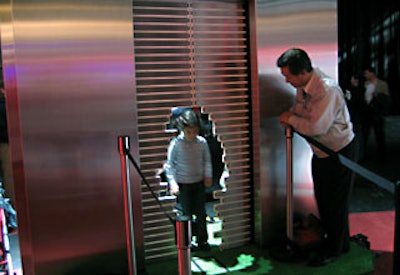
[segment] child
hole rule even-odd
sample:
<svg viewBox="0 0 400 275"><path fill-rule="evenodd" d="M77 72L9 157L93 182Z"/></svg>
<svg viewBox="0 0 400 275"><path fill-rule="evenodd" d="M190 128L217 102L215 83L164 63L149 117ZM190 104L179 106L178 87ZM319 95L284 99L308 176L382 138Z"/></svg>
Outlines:
<svg viewBox="0 0 400 275"><path fill-rule="evenodd" d="M176 119L176 126L180 132L178 136L172 139L168 151L168 156L166 168L166 173L170 188L171 194L178 195L178 200L182 208L183 214L190 217L196 214L196 225L194 228L194 233L197 237L197 245L199 250L209 250L208 237L206 223L206 216L205 203L206 197L204 188L212 186L212 166L209 148L206 139L198 135L200 127L200 120L196 113L191 109L187 109Z"/></svg>

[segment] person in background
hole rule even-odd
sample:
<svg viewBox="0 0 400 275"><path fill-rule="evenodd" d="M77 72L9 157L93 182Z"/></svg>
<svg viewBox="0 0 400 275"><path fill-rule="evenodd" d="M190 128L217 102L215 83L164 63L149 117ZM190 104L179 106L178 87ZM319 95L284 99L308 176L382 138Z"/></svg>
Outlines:
<svg viewBox="0 0 400 275"><path fill-rule="evenodd" d="M205 188L212 186L212 165L210 151L206 139L198 135L201 126L199 117L193 110L187 109L176 119L176 126L180 132L178 136L172 139L169 146L166 167L166 176L170 186L170 194L178 196L178 201L182 207L182 211L185 216L191 217L196 216L195 224L193 232L197 239L197 247L194 249L205 250L209 250L206 216L206 208L205 210L206 197Z"/></svg>
<svg viewBox="0 0 400 275"><path fill-rule="evenodd" d="M353 130L356 136L356 141L355 160L358 161L362 160L364 157L364 147L362 129L363 121L365 114L366 110L366 106L364 98L365 91L364 80L362 75L355 74L351 76L350 82L348 86L345 90L345 97L347 105L349 110L350 116L351 121L353 125Z"/></svg>
<svg viewBox="0 0 400 275"><path fill-rule="evenodd" d="M385 143L385 132L384 128L385 116L388 115L390 107L390 96L388 84L384 81L378 78L373 67L369 67L364 70L364 77L366 78L365 87L365 96L366 110L363 122L363 132L364 150L366 153L371 126L374 130L375 138L379 157L385 157L386 144Z"/></svg>
<svg viewBox="0 0 400 275"><path fill-rule="evenodd" d="M354 155L354 134L350 117L345 101L343 92L337 83L317 68L313 68L309 56L303 49L293 48L286 51L278 58L277 65L280 69L287 82L296 88L295 102L291 109L281 114L279 118L281 124L286 127L291 127L296 131L317 141L335 152L342 154L352 159ZM349 218L349 199L352 187L351 180L352 171L341 165L338 158L330 155L311 144L313 152L311 169L314 185L314 192L322 226L326 233L318 249L311 256L308 262L309 266L320 266L328 264L336 260L341 254L349 251L350 247Z"/></svg>
<svg viewBox="0 0 400 275"><path fill-rule="evenodd" d="M9 198L13 204L15 203L14 198L14 190L13 185L11 165L9 144L7 124L6 107L6 100L4 90L3 88L0 88L0 117L1 115L0 122L0 161L1 165L0 170L0 180L2 183L2 187L6 191L4 196Z"/></svg>
<svg viewBox="0 0 400 275"><path fill-rule="evenodd" d="M7 222L8 232L10 234L16 233L18 228L17 219L17 213L13 206L15 204L14 187L13 183L11 163L8 134L7 124L6 107L6 100L4 90L1 86L0 91L0 156L0 185L2 193L2 197L0 198L1 204L4 209Z"/></svg>

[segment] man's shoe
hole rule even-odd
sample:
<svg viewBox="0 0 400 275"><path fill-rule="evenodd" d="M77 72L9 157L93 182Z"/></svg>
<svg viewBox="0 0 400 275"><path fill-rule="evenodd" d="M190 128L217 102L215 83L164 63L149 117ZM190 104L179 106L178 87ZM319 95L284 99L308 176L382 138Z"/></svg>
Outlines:
<svg viewBox="0 0 400 275"><path fill-rule="evenodd" d="M319 266L323 266L329 264L333 262L337 259L338 256L334 255L326 254L318 254L313 257L312 257L308 263L308 266L312 266L316 267Z"/></svg>

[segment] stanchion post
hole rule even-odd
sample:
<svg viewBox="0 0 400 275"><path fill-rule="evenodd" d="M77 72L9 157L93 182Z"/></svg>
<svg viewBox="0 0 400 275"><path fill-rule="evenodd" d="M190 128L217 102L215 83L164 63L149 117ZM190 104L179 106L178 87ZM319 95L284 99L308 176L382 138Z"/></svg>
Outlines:
<svg viewBox="0 0 400 275"><path fill-rule="evenodd" d="M291 127L285 127L286 143L286 169L287 173L286 178L286 191L287 195L286 200L286 219L287 223L286 226L287 236L289 240L293 240L293 201L292 203L293 197L293 170L292 149L292 145L293 131Z"/></svg>
<svg viewBox="0 0 400 275"><path fill-rule="evenodd" d="M396 182L394 198L395 202L395 218L394 239L394 244L393 263L393 275L400 275L400 261L398 261L400 255L400 207L400 181Z"/></svg>
<svg viewBox="0 0 400 275"><path fill-rule="evenodd" d="M191 275L191 235L191 222L188 216L177 216L176 220L175 229L176 246L178 250L178 257L179 275Z"/></svg>
<svg viewBox="0 0 400 275"><path fill-rule="evenodd" d="M125 228L127 243L127 247L129 274L132 275L137 275L136 258L134 238L134 224L133 219L132 200L130 184L129 161L128 155L130 148L129 136L118 136L118 147L120 155L121 165L122 182L123 186L124 205L125 223Z"/></svg>

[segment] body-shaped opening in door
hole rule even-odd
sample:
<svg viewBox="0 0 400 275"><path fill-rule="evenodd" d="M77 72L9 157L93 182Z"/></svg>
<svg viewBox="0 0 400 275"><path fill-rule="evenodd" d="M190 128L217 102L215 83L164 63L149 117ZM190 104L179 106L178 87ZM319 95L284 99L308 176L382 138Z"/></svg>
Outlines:
<svg viewBox="0 0 400 275"><path fill-rule="evenodd" d="M196 106L197 107L180 107L172 108L170 118L166 125L166 133L171 136L171 140L177 137L180 133L177 125L181 114L187 110L192 110L197 114L200 124L198 135L202 137L206 140L210 154L212 170L212 182L211 186L205 188L205 204L207 219L208 240L210 245L219 245L221 241L219 234L222 222L217 215L213 205L220 202L214 195L216 191L220 191L224 192L226 188L224 181L229 175L225 164L223 160L224 156L224 149L222 144L215 133L214 125L209 115L201 112L201 108ZM169 197L171 199L176 199L175 209L178 213L182 209L180 203L179 198L170 193L170 188L165 170L164 168L159 175L161 183L165 188L161 195ZM192 217L194 221L193 226L196 226L196 217Z"/></svg>

